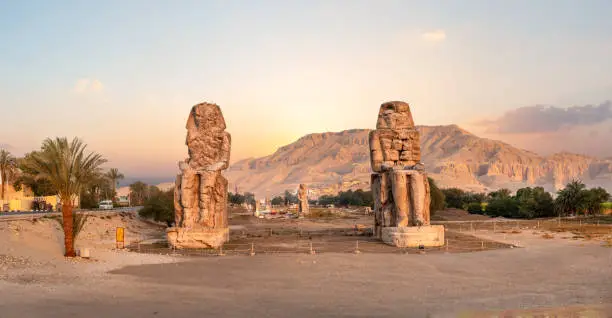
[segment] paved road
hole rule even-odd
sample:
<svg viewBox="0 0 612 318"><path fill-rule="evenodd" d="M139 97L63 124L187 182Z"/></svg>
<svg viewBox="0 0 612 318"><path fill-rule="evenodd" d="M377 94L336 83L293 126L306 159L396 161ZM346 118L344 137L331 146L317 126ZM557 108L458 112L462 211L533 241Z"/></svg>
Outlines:
<svg viewBox="0 0 612 318"><path fill-rule="evenodd" d="M61 212L52 212L30 211L19 211L17 212L0 212L0 220L12 220L26 218L35 218L54 215L61 215ZM100 213L106 213L129 212L134 212L138 211L141 207L140 206L136 207L119 208L107 210L98 210L100 209L92 210L84 210L74 209L75 212Z"/></svg>

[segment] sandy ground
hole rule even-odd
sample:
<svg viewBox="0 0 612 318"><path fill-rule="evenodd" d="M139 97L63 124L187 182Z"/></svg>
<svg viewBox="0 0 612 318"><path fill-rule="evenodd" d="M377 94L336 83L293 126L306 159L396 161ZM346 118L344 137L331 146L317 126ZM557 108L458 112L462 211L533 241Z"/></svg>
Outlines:
<svg viewBox="0 0 612 318"><path fill-rule="evenodd" d="M0 222L0 317L191 317L210 316L233 317L415 317L500 316L500 310L515 310L505 316L518 316L521 309L539 309L542 316L563 312L560 316L589 317L612 317L612 249L597 241L563 239L560 233L550 240L528 231L513 234L476 231L473 235L512 243L519 240L524 248L505 249L459 254L364 254L329 253L313 255L295 254L191 258L177 256L149 255L113 250L115 226L125 226L128 242L159 233L158 227L125 215L90 220L77 244L92 248L92 260L67 260L61 257L61 238L59 224L54 220Z"/></svg>

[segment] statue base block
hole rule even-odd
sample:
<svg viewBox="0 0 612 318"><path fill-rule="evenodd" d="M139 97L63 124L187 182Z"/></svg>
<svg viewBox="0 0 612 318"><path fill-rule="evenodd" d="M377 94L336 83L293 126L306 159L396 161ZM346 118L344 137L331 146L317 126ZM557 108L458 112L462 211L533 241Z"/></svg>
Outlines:
<svg viewBox="0 0 612 318"><path fill-rule="evenodd" d="M166 230L168 243L172 246L176 248L218 248L228 241L229 241L229 228L214 229L206 228L201 228L191 229L174 227Z"/></svg>
<svg viewBox="0 0 612 318"><path fill-rule="evenodd" d="M386 227L382 228L382 241L387 244L398 247L417 247L421 246L428 247L437 247L445 245L444 232L444 226L440 225L429 225L428 226L394 227Z"/></svg>

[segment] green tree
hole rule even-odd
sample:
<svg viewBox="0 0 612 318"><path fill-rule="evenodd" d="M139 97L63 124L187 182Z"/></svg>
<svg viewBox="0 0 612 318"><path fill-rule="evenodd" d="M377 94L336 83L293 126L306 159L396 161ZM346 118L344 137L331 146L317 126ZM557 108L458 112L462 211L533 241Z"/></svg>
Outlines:
<svg viewBox="0 0 612 318"><path fill-rule="evenodd" d="M255 195L253 193L249 192L245 192L244 194L245 200L246 203L253 206L256 204Z"/></svg>
<svg viewBox="0 0 612 318"><path fill-rule="evenodd" d="M467 204L468 205L472 203L476 203L481 204L486 201L486 194L484 193L466 192L464 195L463 200L463 204L464 208L467 208Z"/></svg>
<svg viewBox="0 0 612 318"><path fill-rule="evenodd" d="M433 215L436 211L440 211L444 209L446 204L445 200L445 196L444 194L439 188L436 183L432 178L428 177L428 179L430 187L430 194L431 198L430 203L430 214Z"/></svg>
<svg viewBox="0 0 612 318"><path fill-rule="evenodd" d="M555 200L555 207L559 215L566 215L580 212L581 209L585 207L583 200L584 192L586 185L578 180L573 180L569 183L568 183L564 189L558 191L557 196Z"/></svg>
<svg viewBox="0 0 612 318"><path fill-rule="evenodd" d="M472 203L468 203L466 209L469 213L474 214L483 214L482 205L482 203L474 202L470 202Z"/></svg>
<svg viewBox="0 0 612 318"><path fill-rule="evenodd" d="M126 177L116 168L111 168L105 175L106 178L110 181L111 185L112 193L112 197L113 201L115 201L116 193L116 188L118 185L120 180L124 179Z"/></svg>
<svg viewBox="0 0 612 318"><path fill-rule="evenodd" d="M244 203L246 198L245 197L245 196L238 193L233 194L235 193L228 192L228 198L229 202L233 204L240 205Z"/></svg>
<svg viewBox="0 0 612 318"><path fill-rule="evenodd" d="M458 188L448 188L446 189L442 189L442 192L445 198L446 206L450 207L451 208L463 209L465 193L466 192Z"/></svg>
<svg viewBox="0 0 612 318"><path fill-rule="evenodd" d="M603 208L602 204L610 199L610 194L604 189L600 187L589 189L587 190L583 190L582 200L581 207L585 214L600 214Z"/></svg>
<svg viewBox="0 0 612 318"><path fill-rule="evenodd" d="M286 205L293 204L297 204L299 201L296 195L293 194L287 190L284 193L284 204Z"/></svg>
<svg viewBox="0 0 612 318"><path fill-rule="evenodd" d="M318 204L321 205L325 206L333 204L336 205L337 203L337 197L335 196L327 195L323 195L318 198Z"/></svg>
<svg viewBox="0 0 612 318"><path fill-rule="evenodd" d="M74 138L70 143L65 137L52 139L48 138L43 141L41 151L34 154L29 162L31 170L36 172L37 177L48 179L59 196L62 204L62 214L64 235L65 251L65 256L73 258L76 254L74 250L74 230L73 199L80 191L91 179L95 175L100 172L100 166L107 161L101 155L94 152L86 152L86 145L78 138Z"/></svg>
<svg viewBox="0 0 612 318"><path fill-rule="evenodd" d="M497 190L489 193L487 196L490 199L507 198L511 196L511 192L510 190L506 188L502 188L502 189Z"/></svg>
<svg viewBox="0 0 612 318"><path fill-rule="evenodd" d="M541 187L530 188L532 187L527 187L518 190L514 198L517 200L519 209L518 213L518 217L525 218L550 217L555 215L553 197Z"/></svg>
<svg viewBox="0 0 612 318"><path fill-rule="evenodd" d="M0 191L1 191L0 199L5 200L5 193L8 185L12 180L17 168L17 163L16 159L8 150L4 149L0 149L0 175L1 187Z"/></svg>
<svg viewBox="0 0 612 318"><path fill-rule="evenodd" d="M281 205L284 203L284 198L280 196L276 196L271 200L271 204L276 206Z"/></svg>
<svg viewBox="0 0 612 318"><path fill-rule="evenodd" d="M132 204L135 205L143 205L146 198L149 190L149 186L143 182L139 181L137 181L129 185L130 191L130 199Z"/></svg>
<svg viewBox="0 0 612 318"><path fill-rule="evenodd" d="M492 198L488 203L486 209L486 214L495 217L500 216L508 218L513 218L518 216L519 212L519 208L518 203L516 199L512 197L505 197L501 196Z"/></svg>
<svg viewBox="0 0 612 318"><path fill-rule="evenodd" d="M156 188L158 190L152 190L148 198L144 202L143 207L139 211L139 215L144 218L149 218L159 222L164 222L171 227L175 220L174 205L174 189L166 191L162 191Z"/></svg>
<svg viewBox="0 0 612 318"><path fill-rule="evenodd" d="M23 157L17 159L17 167L20 172L17 177L13 181L13 187L18 191L25 187L31 190L35 196L48 196L57 194L49 180L36 174L38 173L30 168L33 156L38 152L34 151L29 153L28 153Z"/></svg>

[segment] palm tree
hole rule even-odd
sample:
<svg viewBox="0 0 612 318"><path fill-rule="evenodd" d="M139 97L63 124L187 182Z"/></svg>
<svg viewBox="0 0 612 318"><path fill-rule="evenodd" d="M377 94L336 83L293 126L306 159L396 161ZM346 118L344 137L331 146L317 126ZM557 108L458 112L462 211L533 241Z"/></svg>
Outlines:
<svg viewBox="0 0 612 318"><path fill-rule="evenodd" d="M0 181L2 182L1 187L1 192L0 199L5 200L5 193L7 186L14 175L16 169L17 163L16 159L10 152L5 149L0 149Z"/></svg>
<svg viewBox="0 0 612 318"><path fill-rule="evenodd" d="M559 214L565 214L576 213L582 210L582 204L584 193L586 186L580 180L574 179L566 185L564 189L558 191L558 195L555 201L555 206Z"/></svg>
<svg viewBox="0 0 612 318"><path fill-rule="evenodd" d="M106 178L111 181L113 200L114 202L114 198L116 195L116 188L118 185L119 180L120 180L124 179L124 175L122 173L121 174L117 168L111 168L105 175Z"/></svg>
<svg viewBox="0 0 612 318"><path fill-rule="evenodd" d="M148 189L148 185L140 181L137 181L137 182L130 184L129 189L130 187L130 196L131 202L132 202L136 205L141 205L144 203L145 197L149 188Z"/></svg>
<svg viewBox="0 0 612 318"><path fill-rule="evenodd" d="M74 249L73 207L74 205L73 198L79 194L82 187L88 184L92 177L101 172L99 167L107 161L101 155L94 152L85 153L86 145L78 138L75 137L70 143L65 137L52 139L48 138L44 140L41 151L34 154L30 163L32 171L35 171L37 178L43 178L49 180L53 187L57 192L60 198L62 205L62 213L65 249L65 256L70 257L76 256Z"/></svg>

